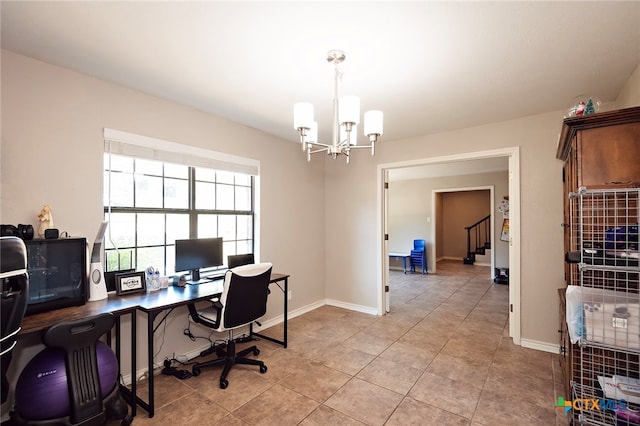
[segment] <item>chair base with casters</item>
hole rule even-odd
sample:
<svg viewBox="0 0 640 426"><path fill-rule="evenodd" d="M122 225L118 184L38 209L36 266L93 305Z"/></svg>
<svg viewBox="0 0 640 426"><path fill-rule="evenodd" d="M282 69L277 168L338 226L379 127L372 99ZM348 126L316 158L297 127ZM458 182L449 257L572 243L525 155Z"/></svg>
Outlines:
<svg viewBox="0 0 640 426"><path fill-rule="evenodd" d="M219 365L223 365L224 367L220 377L220 389L226 389L229 383L227 377L233 365L237 364L254 365L259 366L260 373L266 373L268 369L264 362L256 359L246 358L246 355L251 353L255 356L259 355L260 351L255 345L244 349L240 352L236 352L236 343L233 337L233 331L229 329L229 338L225 345L225 348L218 349L219 357L212 360L194 364L192 368L192 372L193 376L198 376L201 372L202 368Z"/></svg>

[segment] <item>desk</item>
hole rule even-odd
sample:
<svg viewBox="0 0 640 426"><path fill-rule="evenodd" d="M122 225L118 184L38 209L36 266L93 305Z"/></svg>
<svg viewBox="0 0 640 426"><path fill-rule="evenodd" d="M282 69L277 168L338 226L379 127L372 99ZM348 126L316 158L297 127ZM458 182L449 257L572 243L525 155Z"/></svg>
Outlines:
<svg viewBox="0 0 640 426"><path fill-rule="evenodd" d="M148 358L148 371L153 372L153 360L154 350L153 335L155 331L154 324L155 318L163 311L186 305L211 298L222 293L223 285L223 277L216 280L196 285L188 285L184 287L172 287L140 296L138 309L147 314ZM255 333L250 325L250 335L256 335L283 345L287 348L287 330L288 304L287 299L289 274L272 273L270 284L277 284L284 293L284 336L282 341ZM155 409L154 398L154 375L149 373L148 401L144 401L139 396L134 395L137 404L148 412L149 417L153 417ZM283 282L285 287L280 287L279 282Z"/></svg>
<svg viewBox="0 0 640 426"><path fill-rule="evenodd" d="M398 258L402 259L403 265L403 271L406 275L406 260L410 258L410 254L408 253L391 252L390 251L389 256L390 259L394 258Z"/></svg>
<svg viewBox="0 0 640 426"><path fill-rule="evenodd" d="M148 293L119 296L111 295L106 299L93 302L88 302L84 305L66 308L25 317L22 323L22 329L20 334L26 334L42 332L55 323L82 318L106 312L110 312L118 317L116 324L116 351L119 360L120 348L120 328L119 315L131 314L132 327L131 336L132 373L131 390L123 386L123 391L130 401L132 408L132 415L135 416L137 405L145 409L150 417L154 417L154 399L153 348L154 321L158 314L167 309L171 310L175 308L211 298L222 293L223 284L223 277L210 282L197 285L188 285L182 288L170 286L165 290L160 290ZM148 401L144 401L137 395L136 388L136 314L137 310L147 313L148 366L149 372ZM250 328L250 335L255 335L275 342L287 347L288 291L288 274L272 273L270 283L275 284L283 291L284 307L284 335L282 341L256 333ZM285 287L279 286L281 281Z"/></svg>

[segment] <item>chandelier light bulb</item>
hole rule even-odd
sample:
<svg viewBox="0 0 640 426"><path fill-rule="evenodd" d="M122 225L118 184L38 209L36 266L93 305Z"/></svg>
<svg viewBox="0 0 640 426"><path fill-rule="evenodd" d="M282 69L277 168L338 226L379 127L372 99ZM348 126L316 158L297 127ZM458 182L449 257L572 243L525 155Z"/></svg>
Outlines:
<svg viewBox="0 0 640 426"><path fill-rule="evenodd" d="M379 136L383 134L383 112L378 110L367 111L364 115L364 135L368 137L375 135Z"/></svg>
<svg viewBox="0 0 640 426"><path fill-rule="evenodd" d="M294 105L294 128L297 130L304 128L309 129L313 122L314 108L312 104L307 102L299 102Z"/></svg>
<svg viewBox="0 0 640 426"><path fill-rule="evenodd" d="M348 123L359 124L360 116L360 99L356 96L344 96L340 99L339 108L339 121L341 124Z"/></svg>

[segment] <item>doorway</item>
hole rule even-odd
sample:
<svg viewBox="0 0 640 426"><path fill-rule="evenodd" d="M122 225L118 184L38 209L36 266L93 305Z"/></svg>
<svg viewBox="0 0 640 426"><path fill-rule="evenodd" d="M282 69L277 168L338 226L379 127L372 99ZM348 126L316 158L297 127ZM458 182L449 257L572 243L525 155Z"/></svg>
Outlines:
<svg viewBox="0 0 640 426"><path fill-rule="evenodd" d="M388 311L389 284L388 207L388 189L390 172L409 173L423 169L440 170L445 170L450 173L460 167L467 170L472 166L485 166L494 160L499 159L508 161L508 195L510 202L509 221L508 259L510 272L509 291L509 334L515 344L520 344L520 212L519 208L520 188L519 147L512 147L494 150L420 159L401 162L380 164L377 171L379 200L378 221L381 231L379 238L380 269L378 273L378 310L381 315Z"/></svg>
<svg viewBox="0 0 640 426"><path fill-rule="evenodd" d="M490 266L489 275L491 279L496 263L495 215L494 211L495 199L495 189L493 185L486 186L462 187L438 189L432 190L432 221L433 251L433 271L437 273L437 262L442 259L459 260L468 255L467 238L465 225L470 225L487 214L490 216L489 227L485 240L480 243L489 243L489 249L477 257L475 262L484 266ZM445 226L445 222L450 220L455 223L453 228L449 225ZM472 241L471 249L475 249L477 241Z"/></svg>

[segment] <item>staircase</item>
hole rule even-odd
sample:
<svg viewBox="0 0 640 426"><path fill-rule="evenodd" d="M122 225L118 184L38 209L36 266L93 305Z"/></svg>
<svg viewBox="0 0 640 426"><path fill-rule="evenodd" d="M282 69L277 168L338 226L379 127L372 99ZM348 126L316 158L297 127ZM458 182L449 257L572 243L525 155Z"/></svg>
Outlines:
<svg viewBox="0 0 640 426"><path fill-rule="evenodd" d="M491 247L490 229L491 229L490 222L491 216L490 214L472 225L464 228L467 232L467 255L463 260L463 264L472 265L476 262L476 255L484 255Z"/></svg>

